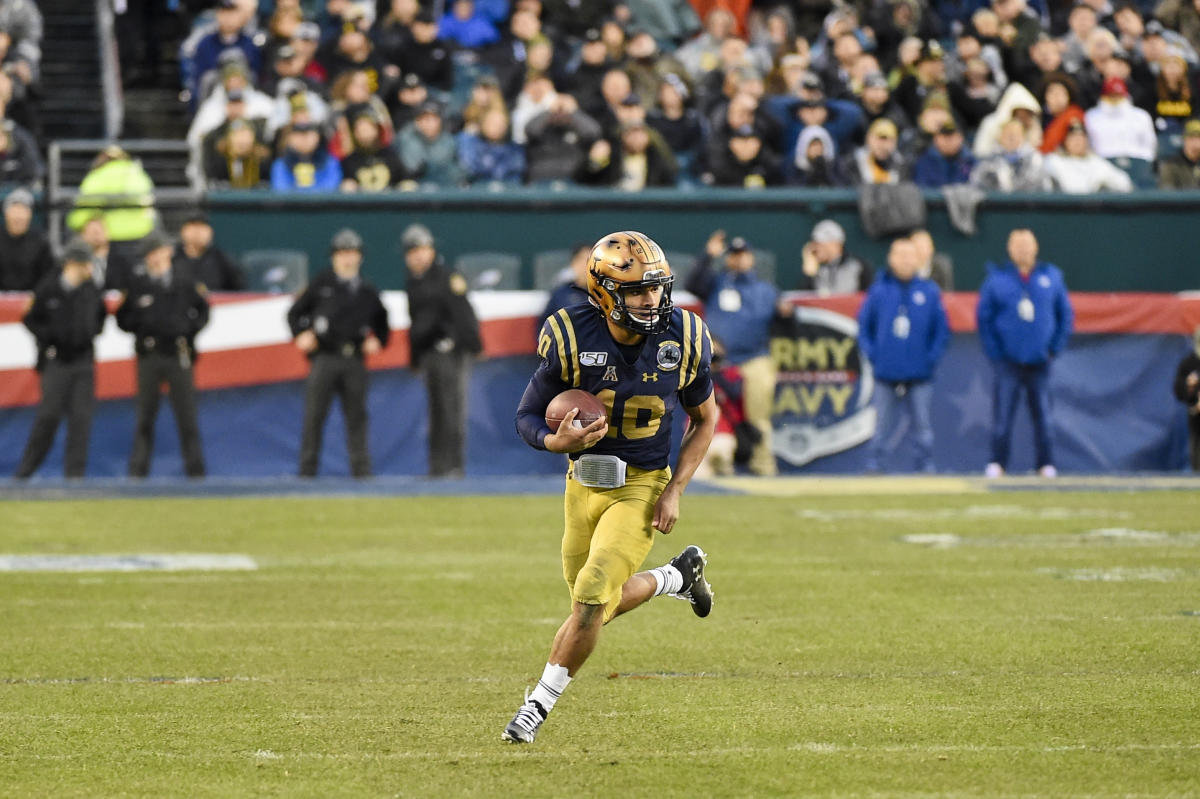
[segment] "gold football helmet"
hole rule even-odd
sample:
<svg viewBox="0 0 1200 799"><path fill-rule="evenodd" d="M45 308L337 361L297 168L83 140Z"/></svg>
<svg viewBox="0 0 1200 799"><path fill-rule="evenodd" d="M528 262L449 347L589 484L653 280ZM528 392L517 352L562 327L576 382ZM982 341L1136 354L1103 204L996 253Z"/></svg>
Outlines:
<svg viewBox="0 0 1200 799"><path fill-rule="evenodd" d="M587 288L591 302L598 307L604 316L620 326L639 334L655 334L668 328L673 307L671 295L674 278L664 253L657 243L638 231L621 231L604 236L594 246L588 263ZM625 293L631 290L651 288L657 286L662 286L662 297L657 308L631 313L626 304Z"/></svg>

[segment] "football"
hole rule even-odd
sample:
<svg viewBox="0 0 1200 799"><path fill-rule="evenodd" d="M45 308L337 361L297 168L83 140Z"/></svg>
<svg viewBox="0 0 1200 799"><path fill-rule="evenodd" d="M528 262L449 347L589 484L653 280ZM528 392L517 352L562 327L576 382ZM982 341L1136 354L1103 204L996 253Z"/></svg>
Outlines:
<svg viewBox="0 0 1200 799"><path fill-rule="evenodd" d="M556 433L564 417L574 408L578 408L579 412L573 422L575 427L583 427L591 424L601 417L606 415L606 409L603 403L594 395L580 389L569 389L555 396L548 405L545 412L545 421L552 431Z"/></svg>

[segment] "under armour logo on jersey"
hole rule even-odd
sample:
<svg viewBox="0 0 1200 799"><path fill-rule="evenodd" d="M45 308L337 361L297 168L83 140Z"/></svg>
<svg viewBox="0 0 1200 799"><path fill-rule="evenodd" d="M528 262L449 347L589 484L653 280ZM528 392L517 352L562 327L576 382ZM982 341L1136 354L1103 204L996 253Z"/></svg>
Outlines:
<svg viewBox="0 0 1200 799"><path fill-rule="evenodd" d="M657 382L658 378L658 372L653 372L651 373L643 373L642 378L643 382Z"/></svg>
<svg viewBox="0 0 1200 799"><path fill-rule="evenodd" d="M618 382L618 378L615 366L609 365L611 366L607 366L606 370L602 379L605 381L614 382Z"/></svg>

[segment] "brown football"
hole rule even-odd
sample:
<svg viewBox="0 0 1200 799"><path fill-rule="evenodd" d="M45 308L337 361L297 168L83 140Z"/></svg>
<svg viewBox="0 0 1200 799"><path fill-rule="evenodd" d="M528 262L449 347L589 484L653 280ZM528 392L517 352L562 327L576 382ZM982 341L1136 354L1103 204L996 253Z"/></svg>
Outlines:
<svg viewBox="0 0 1200 799"><path fill-rule="evenodd" d="M569 389L555 396L548 405L545 412L545 420L552 432L557 432L564 417L574 408L578 408L579 412L574 421L574 425L582 427L589 425L601 417L606 415L606 408L598 398L589 392L579 389Z"/></svg>

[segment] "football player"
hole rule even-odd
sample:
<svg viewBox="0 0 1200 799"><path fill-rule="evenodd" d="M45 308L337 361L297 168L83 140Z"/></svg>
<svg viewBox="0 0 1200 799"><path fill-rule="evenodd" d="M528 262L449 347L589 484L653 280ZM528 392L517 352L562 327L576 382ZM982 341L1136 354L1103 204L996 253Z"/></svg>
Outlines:
<svg viewBox="0 0 1200 799"><path fill-rule="evenodd" d="M708 556L697 546L689 546L667 564L648 571L636 571L652 548L655 530L668 535L678 520L680 497L709 447L718 417L709 370L712 346L707 327L696 314L674 307L670 298L674 277L659 245L642 233L627 231L604 236L592 249L587 277L588 302L561 309L545 320L537 348L542 359L521 400L516 422L520 435L534 448L569 454L562 553L563 571L572 599L572 611L555 636L542 677L502 733L504 741L532 743L541 724L596 645L602 625L657 596L668 595L689 601L697 617L710 614L713 592L703 573ZM555 395L575 387L597 395L608 412L588 426L573 426L578 408L569 412L554 431L545 423L545 410ZM668 464L674 411L681 403L691 421L673 471Z"/></svg>

